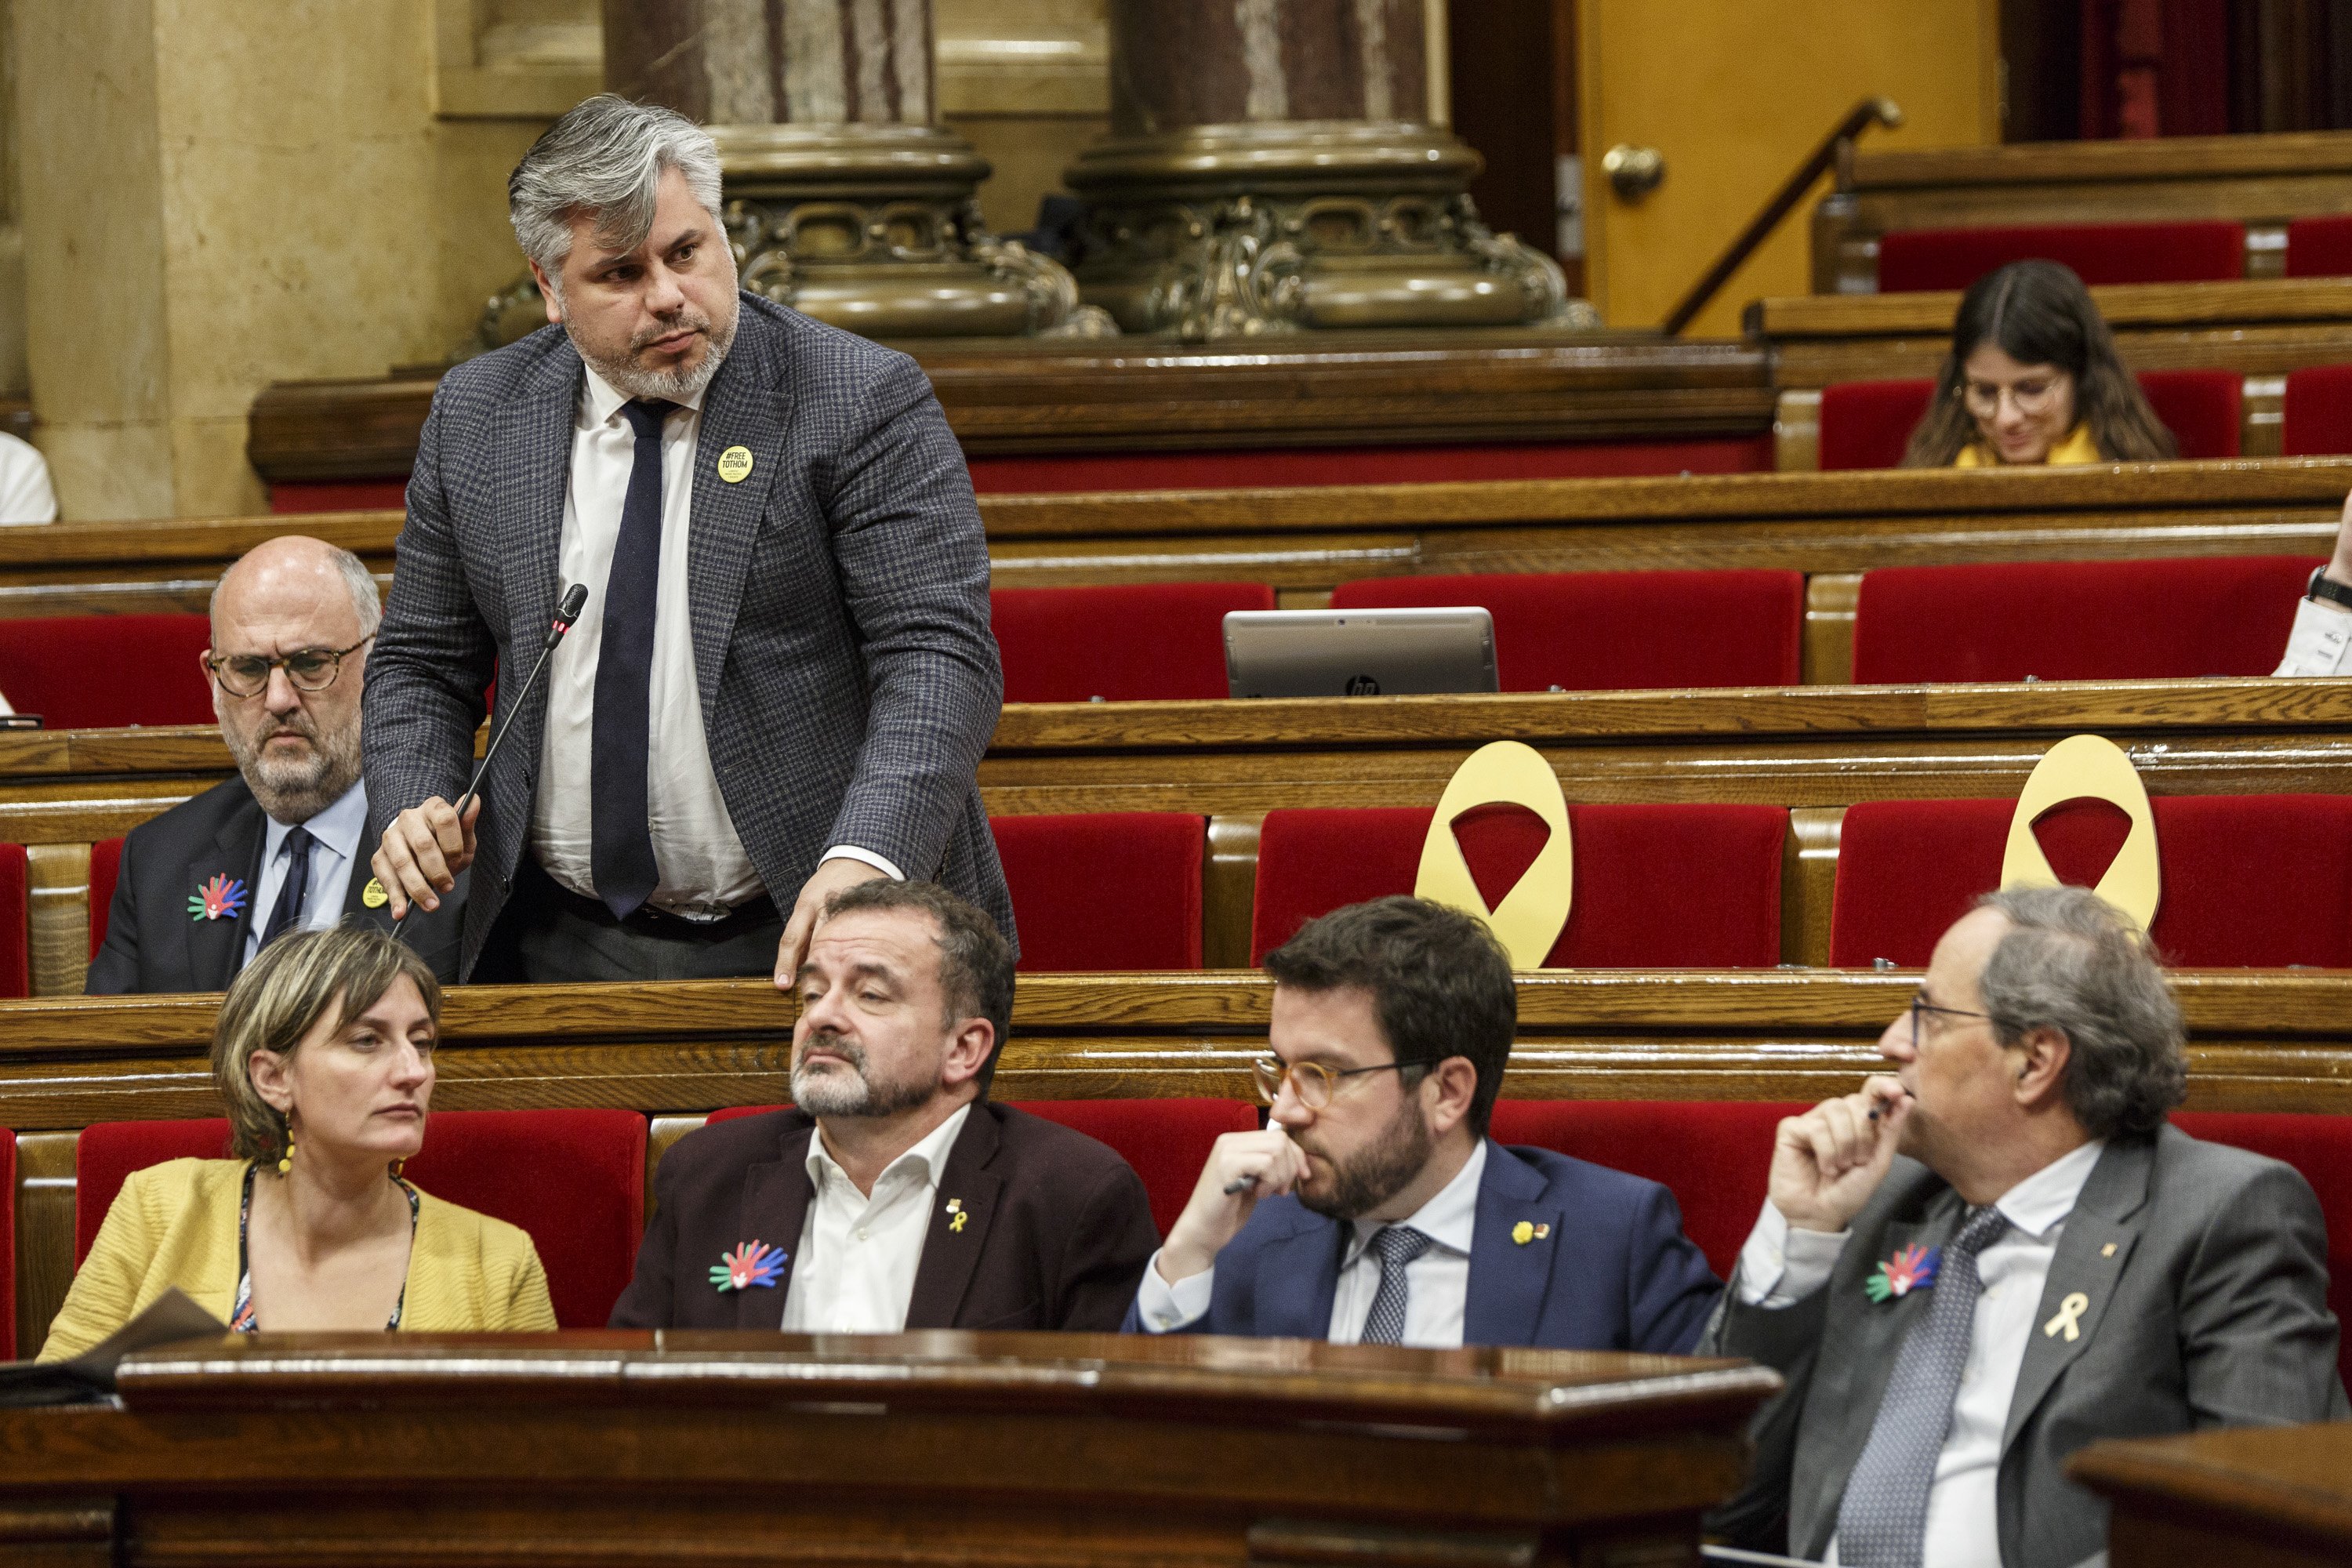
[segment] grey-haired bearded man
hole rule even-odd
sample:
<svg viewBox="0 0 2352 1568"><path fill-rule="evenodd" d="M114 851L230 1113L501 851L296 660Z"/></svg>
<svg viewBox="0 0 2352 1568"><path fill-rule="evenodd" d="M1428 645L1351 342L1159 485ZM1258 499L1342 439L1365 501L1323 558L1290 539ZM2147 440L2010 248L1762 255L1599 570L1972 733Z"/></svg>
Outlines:
<svg viewBox="0 0 2352 1568"><path fill-rule="evenodd" d="M552 325L445 375L419 442L393 592L367 676L368 775L374 866L399 915L413 902L430 910L472 865L461 958L467 978L551 981L698 978L765 972L790 986L825 897L874 876L936 879L978 905L1012 938L1012 910L974 779L1001 704L1002 676L988 620L986 544L960 448L913 361L738 289L711 139L671 111L599 95L569 112L533 146L509 180L510 215ZM516 730L464 820L455 811L494 676L499 720ZM567 584L587 585L587 607L526 700L520 690Z"/></svg>

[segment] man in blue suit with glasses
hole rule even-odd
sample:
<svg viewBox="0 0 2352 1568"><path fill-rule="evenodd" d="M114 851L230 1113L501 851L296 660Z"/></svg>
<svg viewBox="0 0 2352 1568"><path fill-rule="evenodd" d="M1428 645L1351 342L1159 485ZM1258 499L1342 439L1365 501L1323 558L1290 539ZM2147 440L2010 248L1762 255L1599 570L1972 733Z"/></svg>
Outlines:
<svg viewBox="0 0 2352 1568"><path fill-rule="evenodd" d="M1476 1344L1684 1353L1696 1342L1720 1289L1701 1252L1685 1237L1674 1196L1661 1184L1546 1151L1499 1146L1486 1133L1516 1032L1516 992L1507 958L1482 923L1420 900L1392 897L1349 907L1312 921L1265 961L1275 985L1268 1058L1255 1065L1259 1091L1273 1109L1265 1131L1221 1136L1183 1212L1145 1272L1127 1331L1291 1337L1443 1348Z"/></svg>

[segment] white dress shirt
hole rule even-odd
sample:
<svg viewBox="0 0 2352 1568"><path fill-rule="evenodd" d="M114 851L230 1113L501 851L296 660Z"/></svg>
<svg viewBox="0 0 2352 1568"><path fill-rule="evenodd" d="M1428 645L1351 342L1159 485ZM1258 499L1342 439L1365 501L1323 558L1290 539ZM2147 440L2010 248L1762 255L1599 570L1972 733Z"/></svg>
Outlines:
<svg viewBox="0 0 2352 1568"><path fill-rule="evenodd" d="M2063 1225L2105 1145L2095 1139L2053 1162L1995 1200L2011 1226L1977 1258L1982 1289L1976 1305L1968 1356L1929 1495L1921 1568L1999 1568L1998 1482L2002 1440L2018 1377ZM1769 1200L1739 1258L1738 1283L1742 1301L1771 1309L1800 1301L1823 1287L1851 1232L1833 1235L1793 1229ZM1839 1562L1834 1541L1825 1563Z"/></svg>
<svg viewBox="0 0 2352 1568"><path fill-rule="evenodd" d="M647 822L660 879L649 901L656 909L691 919L716 919L768 891L740 842L716 778L706 738L694 653L688 552L701 394L667 416L663 432L662 533L648 707ZM621 410L627 397L589 369L577 407L560 550L561 581L590 585L587 605L548 663L549 705L530 833L531 852L554 881L582 896L596 897L592 870L592 762L594 692L606 589L635 452L635 432ZM824 858L855 858L899 879L901 871L877 853L837 845Z"/></svg>
<svg viewBox="0 0 2352 1568"><path fill-rule="evenodd" d="M43 523L57 521L58 507L49 473L42 452L16 437L0 432L0 524Z"/></svg>
<svg viewBox="0 0 2352 1568"><path fill-rule="evenodd" d="M813 1131L805 1163L814 1190L791 1271L781 1328L791 1332L898 1332L905 1327L912 1290L945 1163L972 1109L969 1102L882 1171L868 1194L861 1193L826 1149L822 1130Z"/></svg>
<svg viewBox="0 0 2352 1568"><path fill-rule="evenodd" d="M2282 664L2273 673L2278 677L2333 676L2352 673L2352 611L2332 603L2311 600L2307 595L2298 601L2290 638Z"/></svg>
<svg viewBox="0 0 2352 1568"><path fill-rule="evenodd" d="M338 924L342 918L365 825L367 804L363 782L354 782L338 799L300 825L313 837L300 930L322 930ZM265 815L266 830L258 884L256 888L240 968L257 953L261 936L282 892L291 862L285 845L293 826Z"/></svg>
<svg viewBox="0 0 2352 1568"><path fill-rule="evenodd" d="M1459 1348L1464 1342L1470 1254L1487 1146L1482 1138L1460 1172L1411 1216L1398 1222L1354 1219L1341 1264L1328 1334L1330 1343L1359 1343L1381 1283L1382 1262L1369 1246L1373 1236L1390 1223L1401 1224L1429 1237L1433 1245L1406 1267L1407 1309L1402 1345L1426 1348ZM1171 1285L1161 1276L1156 1253L1145 1271L1139 1293L1139 1313L1148 1331L1169 1332L1197 1321L1210 1309L1214 1267Z"/></svg>

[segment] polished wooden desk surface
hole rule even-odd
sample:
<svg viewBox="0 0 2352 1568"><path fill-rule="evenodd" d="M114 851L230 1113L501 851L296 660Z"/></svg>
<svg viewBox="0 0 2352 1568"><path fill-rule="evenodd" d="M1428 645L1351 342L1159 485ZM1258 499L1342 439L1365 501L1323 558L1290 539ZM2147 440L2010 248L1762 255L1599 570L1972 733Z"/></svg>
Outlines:
<svg viewBox="0 0 2352 1568"><path fill-rule="evenodd" d="M906 1562L1212 1563L1381 1562L1430 1564L1695 1563L1699 1512L1737 1488L1745 1467L1744 1423L1780 1380L1745 1363L1582 1352L1400 1350L1276 1341L936 1332L890 1336L588 1332L551 1336L230 1336L145 1352L122 1367L122 1406L0 1413L0 1541L71 1537L134 1563Z"/></svg>
<svg viewBox="0 0 2352 1568"><path fill-rule="evenodd" d="M2073 1478L2109 1500L2113 1509L2109 1555L2114 1568L2166 1568L2194 1560L2213 1568L2340 1563L2352 1558L2352 1422L2276 1428L2233 1429L2154 1439L2104 1442L2081 1451L2067 1465Z"/></svg>

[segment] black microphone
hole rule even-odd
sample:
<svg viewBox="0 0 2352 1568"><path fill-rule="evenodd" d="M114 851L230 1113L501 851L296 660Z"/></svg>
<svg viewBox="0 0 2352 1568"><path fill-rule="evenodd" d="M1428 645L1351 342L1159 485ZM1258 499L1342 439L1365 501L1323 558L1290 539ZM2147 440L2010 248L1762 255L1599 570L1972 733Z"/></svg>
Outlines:
<svg viewBox="0 0 2352 1568"><path fill-rule="evenodd" d="M585 584L575 583L568 588L555 614L539 658L509 709L509 716L494 734L480 762L475 767L467 791L455 806L460 825L467 811L478 797L479 784L522 708L551 653L572 627L583 608L590 591ZM399 940L408 919L416 912L417 905L412 900L409 913L394 923L391 935Z"/></svg>

